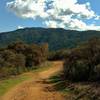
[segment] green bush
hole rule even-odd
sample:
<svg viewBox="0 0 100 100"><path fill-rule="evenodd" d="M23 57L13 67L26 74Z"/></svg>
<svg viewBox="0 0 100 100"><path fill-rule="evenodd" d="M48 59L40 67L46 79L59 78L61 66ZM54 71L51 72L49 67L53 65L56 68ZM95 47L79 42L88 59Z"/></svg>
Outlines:
<svg viewBox="0 0 100 100"><path fill-rule="evenodd" d="M99 81L100 79L100 40L96 38L92 39L86 43L85 43L78 47L70 51L72 52L68 55L67 56L64 63L64 69L63 71L64 75L64 79L67 80L67 79L73 81Z"/></svg>
<svg viewBox="0 0 100 100"><path fill-rule="evenodd" d="M76 81L80 80L80 81L84 80L82 81L87 80L88 76L87 78L88 74L89 69L88 66L85 61L79 60L75 62L73 63L75 64L68 66L68 64L66 68L64 65L64 72L66 75L67 79L69 79L73 81L73 80Z"/></svg>
<svg viewBox="0 0 100 100"><path fill-rule="evenodd" d="M70 52L70 50L68 49L63 49L65 50L61 50L53 51L49 52L48 59L49 60L53 61L56 60L62 60L66 58L66 57Z"/></svg>
<svg viewBox="0 0 100 100"><path fill-rule="evenodd" d="M29 67L31 69L35 66L39 65L44 62L46 61L48 53L48 44L44 44L38 45L35 44L29 45L26 44L21 42L16 42L18 43L14 43L7 46L9 47L1 49L0 50L0 79L1 77L5 77L7 76L19 74L26 71L27 70L29 70Z"/></svg>

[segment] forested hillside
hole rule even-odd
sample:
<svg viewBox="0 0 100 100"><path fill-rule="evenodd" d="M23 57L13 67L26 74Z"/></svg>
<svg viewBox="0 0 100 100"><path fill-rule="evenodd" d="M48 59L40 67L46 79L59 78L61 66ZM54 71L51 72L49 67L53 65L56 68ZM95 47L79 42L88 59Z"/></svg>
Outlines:
<svg viewBox="0 0 100 100"><path fill-rule="evenodd" d="M59 28L53 29L55 28L46 28L48 29L44 28L24 28L26 29L21 29L9 32L0 33L0 46L3 47L8 45L9 43L14 42L21 40L22 41L30 44L31 43L48 43L49 45L50 50L56 50L64 48L70 48L74 47L81 42L85 41L91 38L92 37L100 37L100 31L78 31L70 30L66 30Z"/></svg>

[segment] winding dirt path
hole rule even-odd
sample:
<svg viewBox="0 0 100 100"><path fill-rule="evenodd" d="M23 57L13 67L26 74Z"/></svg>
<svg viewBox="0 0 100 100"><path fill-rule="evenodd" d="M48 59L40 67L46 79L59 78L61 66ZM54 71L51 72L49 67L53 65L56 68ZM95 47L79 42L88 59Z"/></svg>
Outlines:
<svg viewBox="0 0 100 100"><path fill-rule="evenodd" d="M56 73L56 72L61 71L62 67L62 62L60 61L56 61L55 63L54 61L51 67L52 68L50 68L45 71L34 73L33 74L33 79L23 82L18 85L12 89L7 93L3 96L2 100L64 100L64 98L60 93L56 91L52 91L52 84L49 84L44 81L47 79Z"/></svg>

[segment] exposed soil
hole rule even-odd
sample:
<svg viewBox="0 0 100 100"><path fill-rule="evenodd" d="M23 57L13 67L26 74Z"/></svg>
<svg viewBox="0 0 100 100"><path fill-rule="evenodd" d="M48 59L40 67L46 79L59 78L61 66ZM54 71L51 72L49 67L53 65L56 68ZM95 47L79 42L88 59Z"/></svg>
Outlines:
<svg viewBox="0 0 100 100"><path fill-rule="evenodd" d="M54 62L53 62L52 66L50 67L52 68L50 68L45 71L37 72L32 74L33 76L34 77L30 80L28 80L26 81L21 83L15 87L13 88L7 93L2 97L2 100L64 100L64 99L63 95L59 92L57 91L53 91L53 87L52 84L49 84L45 82L46 80L57 72L61 71L63 63L64 62L58 61Z"/></svg>

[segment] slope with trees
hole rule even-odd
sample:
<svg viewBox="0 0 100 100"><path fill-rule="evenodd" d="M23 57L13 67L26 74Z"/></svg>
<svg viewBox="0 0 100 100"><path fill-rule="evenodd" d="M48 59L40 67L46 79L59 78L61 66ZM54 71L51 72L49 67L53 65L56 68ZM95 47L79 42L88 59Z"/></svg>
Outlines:
<svg viewBox="0 0 100 100"><path fill-rule="evenodd" d="M56 50L68 48L72 48L78 46L76 45L80 44L80 42L86 41L91 38L97 36L95 37L100 37L100 31L81 31L69 30L65 30L61 28L24 28L26 29L21 29L9 32L0 33L0 46L2 47L7 46L7 45L16 41L22 40L23 41L26 43L30 44L34 43L39 44L44 43L48 43L49 45L49 49L52 50Z"/></svg>

